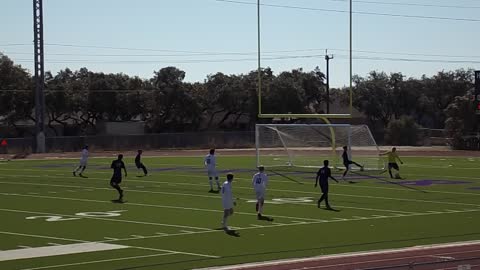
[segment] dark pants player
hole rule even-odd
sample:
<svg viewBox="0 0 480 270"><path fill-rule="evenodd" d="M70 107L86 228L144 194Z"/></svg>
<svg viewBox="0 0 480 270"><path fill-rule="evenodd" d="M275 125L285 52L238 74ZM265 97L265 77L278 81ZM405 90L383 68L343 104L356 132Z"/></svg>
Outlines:
<svg viewBox="0 0 480 270"><path fill-rule="evenodd" d="M123 169L125 173L125 177L127 177L127 173L125 165L123 161L122 162L123 157L124 156L120 154L117 159L112 162L111 167L113 170L113 174L110 183L111 186L118 191L119 195L119 199L117 200L121 201L123 198L123 191L120 187L120 183L122 182L122 169Z"/></svg>

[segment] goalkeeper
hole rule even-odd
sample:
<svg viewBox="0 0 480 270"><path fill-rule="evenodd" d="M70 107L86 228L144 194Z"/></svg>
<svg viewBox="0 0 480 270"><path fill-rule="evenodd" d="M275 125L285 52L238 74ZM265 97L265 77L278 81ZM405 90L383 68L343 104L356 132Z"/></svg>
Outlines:
<svg viewBox="0 0 480 270"><path fill-rule="evenodd" d="M396 162L396 160L400 161L401 164L403 164L403 162L399 157L396 151L396 148L394 147L393 146L392 150L385 153L380 154L383 155L387 155L388 159L388 171L392 179L394 178L392 172L392 168L396 170L397 171L397 175L396 173L395 178L400 179L402 179L401 178L398 172L400 170L398 165Z"/></svg>

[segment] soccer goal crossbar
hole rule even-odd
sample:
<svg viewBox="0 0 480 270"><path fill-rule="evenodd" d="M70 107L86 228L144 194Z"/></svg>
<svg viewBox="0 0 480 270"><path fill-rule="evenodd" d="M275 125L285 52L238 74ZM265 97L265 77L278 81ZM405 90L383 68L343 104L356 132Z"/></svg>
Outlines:
<svg viewBox="0 0 480 270"><path fill-rule="evenodd" d="M343 151L343 147L347 146L349 158L357 163L361 164L368 170L382 170L385 166L383 161L380 157L380 151L367 125L331 124L257 124L255 131L256 150L257 166L262 165L268 167L286 166L307 167L319 167L323 164L323 160L329 160L332 167L343 167L343 161L341 157Z"/></svg>

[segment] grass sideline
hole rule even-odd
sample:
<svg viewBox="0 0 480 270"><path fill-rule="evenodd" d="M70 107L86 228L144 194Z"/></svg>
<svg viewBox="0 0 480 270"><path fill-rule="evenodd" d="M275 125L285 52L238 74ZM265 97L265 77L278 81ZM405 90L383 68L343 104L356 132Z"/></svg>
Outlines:
<svg viewBox="0 0 480 270"><path fill-rule="evenodd" d="M111 203L117 194L108 185L111 174L109 166L112 159L102 158L90 159L85 178L73 177L71 172L77 161L69 159L41 160L18 160L0 163L0 238L0 251L24 248L95 242L121 245L129 248L17 260L0 261L0 270L66 269L187 269L352 252L397 248L420 245L476 240L480 240L480 177L479 158L457 157L405 157L402 168L403 184L425 191L420 192L380 180L374 177L350 175L356 184L340 183L331 185L331 204L339 213L316 208L315 200L319 197L319 190L313 187L315 170L299 172L281 172L296 181L271 173L265 214L274 218L274 222L260 221L256 219L250 180L254 170L254 157L218 156L222 177L228 171L234 171L234 195L240 199L230 223L238 232L237 238L219 230L222 212L219 195L208 193L208 182L202 167L202 157L145 157L144 162L152 173L147 177L136 177L137 172L133 165L133 157L126 157L129 175L124 181L127 202L123 204Z"/></svg>

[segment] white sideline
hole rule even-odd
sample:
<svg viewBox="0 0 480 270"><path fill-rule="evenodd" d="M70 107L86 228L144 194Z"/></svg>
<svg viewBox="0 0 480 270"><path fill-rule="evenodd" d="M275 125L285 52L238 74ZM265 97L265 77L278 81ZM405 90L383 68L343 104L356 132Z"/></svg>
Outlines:
<svg viewBox="0 0 480 270"><path fill-rule="evenodd" d="M30 248L26 248L13 250L1 251L0 254L0 261L5 261L23 259L45 257L52 256L73 254L90 252L94 252L112 250L120 249L129 248L128 246L112 244L98 243L79 243L77 244L60 245Z"/></svg>
<svg viewBox="0 0 480 270"><path fill-rule="evenodd" d="M410 247L404 248L393 249L379 250L363 252L355 252L330 255L319 256L307 258L295 259L276 260L272 261L255 263L250 263L235 265L218 267L198 268L192 270L239 270L251 268L256 267L269 267L281 265L286 265L296 263L301 263L315 261L319 260L334 259L374 255L381 255L406 252L417 251L434 248L442 248L461 247L475 245L479 245L480 241L467 241L465 242L457 242L445 244L440 244L417 246Z"/></svg>

